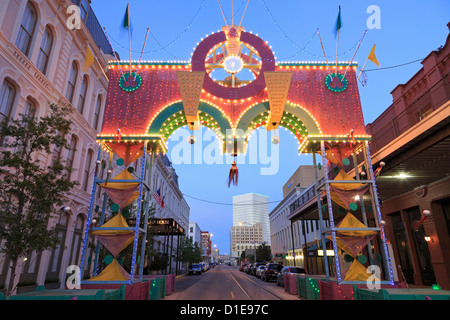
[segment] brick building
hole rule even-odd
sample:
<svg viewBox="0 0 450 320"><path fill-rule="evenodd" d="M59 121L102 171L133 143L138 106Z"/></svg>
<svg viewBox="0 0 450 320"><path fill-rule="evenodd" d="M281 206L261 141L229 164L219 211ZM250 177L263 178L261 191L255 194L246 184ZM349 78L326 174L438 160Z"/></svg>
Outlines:
<svg viewBox="0 0 450 320"><path fill-rule="evenodd" d="M393 103L374 121L366 126L367 132L372 136L371 149L374 168L385 162L377 181L379 195L382 202L381 210L387 227L388 237L392 244L395 262L400 279L405 279L409 284L427 286L437 283L444 289L450 289L450 127L450 90L449 86L450 58L450 34L444 45L433 51L422 60L422 68L407 82L399 85L392 91ZM431 214L420 227L417 223L422 219L428 210Z"/></svg>

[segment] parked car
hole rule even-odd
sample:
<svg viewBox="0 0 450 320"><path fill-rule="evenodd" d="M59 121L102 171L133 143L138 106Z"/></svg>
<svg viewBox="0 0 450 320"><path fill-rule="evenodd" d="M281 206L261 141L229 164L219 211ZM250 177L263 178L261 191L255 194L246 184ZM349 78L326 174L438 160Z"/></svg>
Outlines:
<svg viewBox="0 0 450 320"><path fill-rule="evenodd" d="M284 267L283 267L277 277L277 285L279 286L283 286L284 288L284 275L287 274L307 274L307 272L305 268L293 266L286 266Z"/></svg>
<svg viewBox="0 0 450 320"><path fill-rule="evenodd" d="M189 267L188 272L190 274L202 274L202 269L200 265L198 264L194 264Z"/></svg>
<svg viewBox="0 0 450 320"><path fill-rule="evenodd" d="M265 268L261 273L261 280L267 282L272 279L276 280L278 275L282 268L282 265L277 263L268 263Z"/></svg>
<svg viewBox="0 0 450 320"><path fill-rule="evenodd" d="M255 263L252 268L251 272L250 273L251 275L256 276L256 272L259 266L263 265L263 266L266 264L262 263Z"/></svg>
<svg viewBox="0 0 450 320"><path fill-rule="evenodd" d="M240 269L239 267L239 271L244 271L244 270L247 265L248 264L241 264Z"/></svg>
<svg viewBox="0 0 450 320"><path fill-rule="evenodd" d="M215 264L216 263L211 263L213 262L209 263L209 268L214 268Z"/></svg>
<svg viewBox="0 0 450 320"><path fill-rule="evenodd" d="M264 269L265 269L265 265L261 265L257 267L255 272L255 276L258 278L261 278L261 274Z"/></svg>
<svg viewBox="0 0 450 320"><path fill-rule="evenodd" d="M244 271L248 274L250 274L252 269L254 265L253 264L249 264L251 265L248 265L247 269Z"/></svg>

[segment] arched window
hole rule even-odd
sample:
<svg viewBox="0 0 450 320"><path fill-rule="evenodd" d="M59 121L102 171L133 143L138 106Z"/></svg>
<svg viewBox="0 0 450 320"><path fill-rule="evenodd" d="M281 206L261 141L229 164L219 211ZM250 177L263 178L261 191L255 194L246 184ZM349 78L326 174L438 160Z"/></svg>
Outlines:
<svg viewBox="0 0 450 320"><path fill-rule="evenodd" d="M102 103L101 95L99 95L97 99L97 100L94 112L93 127L94 129L98 131L99 120L100 116L101 103Z"/></svg>
<svg viewBox="0 0 450 320"><path fill-rule="evenodd" d="M78 107L77 110L81 113L79 114L83 114L85 104L87 89L88 83L87 76L84 76L83 79L81 86L79 99L78 103Z"/></svg>
<svg viewBox="0 0 450 320"><path fill-rule="evenodd" d="M51 49L53 42L53 36L48 26L45 29L37 61L37 66L40 71L44 74L46 73L50 54Z"/></svg>
<svg viewBox="0 0 450 320"><path fill-rule="evenodd" d="M79 214L77 217L77 219L74 227L72 243L72 247L70 260L70 265L77 265L81 247L82 231L84 223L84 220L83 215Z"/></svg>
<svg viewBox="0 0 450 320"><path fill-rule="evenodd" d="M16 40L16 45L18 49L28 56L31 42L36 24L37 16L36 11L29 1L26 6L25 10L20 27L17 39Z"/></svg>
<svg viewBox="0 0 450 320"><path fill-rule="evenodd" d="M7 122L8 121L11 114L11 109L12 111L16 91L14 87L9 81L5 80L2 85L1 89L0 90L0 122L6 121Z"/></svg>
<svg viewBox="0 0 450 320"><path fill-rule="evenodd" d="M66 163L67 171L66 175L66 179L70 180L73 167L73 163L77 145L77 139L75 135L72 135L71 141L70 141L68 153Z"/></svg>
<svg viewBox="0 0 450 320"><path fill-rule="evenodd" d="M93 157L93 153L92 149L89 149L87 153L85 165L84 169L83 180L83 190L86 191L88 190L88 186L90 173L91 164Z"/></svg>
<svg viewBox="0 0 450 320"><path fill-rule="evenodd" d="M30 122L27 121L30 120L34 119L36 112L36 106L32 99L28 97L25 103L24 108L23 117L24 115L23 122L23 127L25 128L29 127L30 123ZM29 137L27 137L26 140L22 141L25 143L22 145L17 145L17 146L14 152L22 155L23 156L27 150L23 147L27 146L29 150L29 146L28 144L29 140Z"/></svg>
<svg viewBox="0 0 450 320"><path fill-rule="evenodd" d="M65 241L67 230L69 214L63 211L62 207L59 213L59 219L55 227L55 231L59 240L60 240L56 248L52 250L50 257L48 268L46 276L46 280L47 282L58 280L59 276L59 272L62 260L63 250L64 252Z"/></svg>
<svg viewBox="0 0 450 320"><path fill-rule="evenodd" d="M74 101L72 101L73 99L75 86L78 73L78 69L76 64L75 61L72 64L66 92L66 96L67 100L71 103Z"/></svg>
<svg viewBox="0 0 450 320"><path fill-rule="evenodd" d="M34 102L29 98L26 101L24 109L24 111L23 115L27 117L28 118L32 119L35 117L36 113L36 106Z"/></svg>

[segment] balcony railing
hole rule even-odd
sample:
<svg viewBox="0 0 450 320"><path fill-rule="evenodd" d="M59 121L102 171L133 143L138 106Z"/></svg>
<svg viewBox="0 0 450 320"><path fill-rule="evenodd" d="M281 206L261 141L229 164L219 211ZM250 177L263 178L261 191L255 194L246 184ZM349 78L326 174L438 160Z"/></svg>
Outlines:
<svg viewBox="0 0 450 320"><path fill-rule="evenodd" d="M380 128L376 127L377 119L371 126L372 132L367 132L372 135L372 140L370 144L371 148L372 154L379 150L412 127L424 119L447 102L450 97L450 89L448 83L448 78L449 72L441 78L441 79L415 100L404 110L400 113L392 117L387 124ZM389 111L395 112L391 106Z"/></svg>
<svg viewBox="0 0 450 320"><path fill-rule="evenodd" d="M296 200L291 203L289 207L290 211L290 213L292 213L296 210L301 207L310 200L316 196L316 184L313 184L305 190ZM319 186L324 180L324 178L323 178L319 180Z"/></svg>

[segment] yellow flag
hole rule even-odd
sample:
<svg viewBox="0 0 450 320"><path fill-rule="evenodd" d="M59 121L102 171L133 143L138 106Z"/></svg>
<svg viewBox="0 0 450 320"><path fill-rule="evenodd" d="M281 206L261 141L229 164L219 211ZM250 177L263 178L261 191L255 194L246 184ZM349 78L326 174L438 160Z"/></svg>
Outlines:
<svg viewBox="0 0 450 320"><path fill-rule="evenodd" d="M374 63L378 66L380 65L375 55L375 45L374 45L370 53L369 54L368 59Z"/></svg>
<svg viewBox="0 0 450 320"><path fill-rule="evenodd" d="M83 67L83 71L86 72L87 72L90 66L93 62L94 60L94 56L88 44L86 47L86 54L85 63Z"/></svg>

